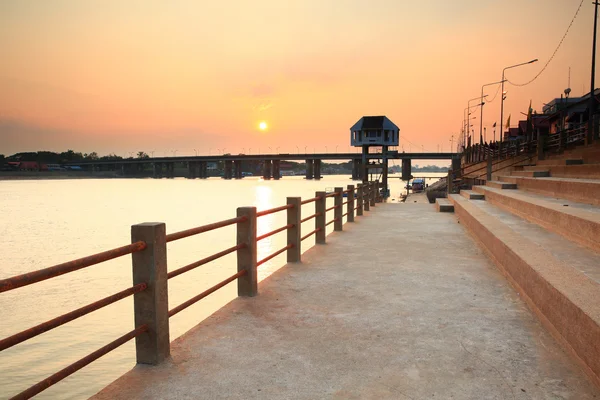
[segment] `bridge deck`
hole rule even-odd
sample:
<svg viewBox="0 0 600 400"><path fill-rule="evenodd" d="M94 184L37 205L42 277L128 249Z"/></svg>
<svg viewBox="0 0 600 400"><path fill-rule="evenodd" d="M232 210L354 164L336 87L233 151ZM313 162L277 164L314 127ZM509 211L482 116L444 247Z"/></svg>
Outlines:
<svg viewBox="0 0 600 400"><path fill-rule="evenodd" d="M504 278L450 214L436 214L432 204L386 204L378 206L355 224L344 225L346 232L329 235L327 246L317 246L305 253L303 264L286 266L259 285L260 295L255 298L238 298L173 343L173 360L157 367L138 366L98 394L93 399L318 399L381 399L454 398L467 399L596 398L600 393L545 330Z"/></svg>

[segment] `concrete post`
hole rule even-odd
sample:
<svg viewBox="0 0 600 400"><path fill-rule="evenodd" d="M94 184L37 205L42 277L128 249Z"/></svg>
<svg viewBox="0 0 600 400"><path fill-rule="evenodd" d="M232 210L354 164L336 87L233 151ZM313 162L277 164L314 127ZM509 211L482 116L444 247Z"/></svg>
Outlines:
<svg viewBox="0 0 600 400"><path fill-rule="evenodd" d="M538 160L544 160L545 158L545 151L546 135L545 135L540 132L538 132L537 149L537 154Z"/></svg>
<svg viewBox="0 0 600 400"><path fill-rule="evenodd" d="M287 242L294 246L287 250L287 262L301 262L301 197L287 197L287 205L292 205L295 207L287 209L287 225L292 224L293 226L287 230Z"/></svg>
<svg viewBox="0 0 600 400"><path fill-rule="evenodd" d="M138 327L145 324L149 328L147 332L136 337L136 362L142 364L157 365L170 356L170 345L168 303L167 268L166 227L164 223L143 223L131 226L131 235L132 243L142 241L147 244L146 249L132 254L133 278L133 284L147 283L147 287L144 291L134 294L134 316L135 326Z"/></svg>
<svg viewBox="0 0 600 400"><path fill-rule="evenodd" d="M447 179L447 191L448 195L453 193L453 177L452 170L448 170Z"/></svg>
<svg viewBox="0 0 600 400"><path fill-rule="evenodd" d="M334 227L334 231L342 231L343 229L343 187L336 187L334 190L337 195L334 198L334 206L338 208L334 208L334 216L335 222L333 223Z"/></svg>
<svg viewBox="0 0 600 400"><path fill-rule="evenodd" d="M362 184L358 184L357 195L357 211L356 215L359 216L363 216L364 199L363 195L364 191L364 185Z"/></svg>
<svg viewBox="0 0 600 400"><path fill-rule="evenodd" d="M363 205L364 211L370 211L371 188L371 187L370 183L365 183L367 184L363 184Z"/></svg>
<svg viewBox="0 0 600 400"><path fill-rule="evenodd" d="M492 179L492 158L488 156L487 160L486 177L487 181L491 181Z"/></svg>
<svg viewBox="0 0 600 400"><path fill-rule="evenodd" d="M315 235L315 244L325 244L326 242L326 204L326 193L323 191L319 191L315 193L315 197L320 197L315 202L315 214L320 214L315 217L315 229L321 229Z"/></svg>
<svg viewBox="0 0 600 400"><path fill-rule="evenodd" d="M256 207L241 207L237 209L237 217L245 216L248 220L237 224L237 245L246 244L246 247L237 251L237 267L238 271L247 270L246 274L237 279L238 285L238 296L254 297L258 294L257 285L257 243L256 238L257 234L256 213Z"/></svg>
<svg viewBox="0 0 600 400"><path fill-rule="evenodd" d="M376 189L375 182L369 182L369 186L370 194L369 198L370 206L376 207Z"/></svg>
<svg viewBox="0 0 600 400"><path fill-rule="evenodd" d="M347 203L347 222L354 222L354 218L355 198L354 199L355 192L354 185L348 185L347 188L348 192Z"/></svg>
<svg viewBox="0 0 600 400"><path fill-rule="evenodd" d="M376 187L375 194L375 201L376 203L381 202L383 197L381 196L381 192L382 186L379 181L380 180L376 180L375 183L375 189Z"/></svg>

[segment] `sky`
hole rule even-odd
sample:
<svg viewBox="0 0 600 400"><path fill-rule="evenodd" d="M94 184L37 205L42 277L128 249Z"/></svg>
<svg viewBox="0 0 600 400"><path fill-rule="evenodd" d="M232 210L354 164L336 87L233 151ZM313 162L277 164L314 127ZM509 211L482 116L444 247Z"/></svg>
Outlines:
<svg viewBox="0 0 600 400"><path fill-rule="evenodd" d="M349 129L362 115L386 115L400 127L400 151L448 151L459 135L467 100L480 96L482 85L502 80L502 68L536 58L539 62L506 71L510 82L525 83L538 74L552 55L580 4L580 0L463 0L441 1L393 0L50 0L0 0L0 154L39 150L111 153L124 156L141 150L156 156L231 153L237 154L351 151ZM590 92L593 10L592 1L585 1L563 44L542 74L532 83L523 87L506 84L505 116L515 125L530 104L540 113L544 104L560 96L569 85L572 98ZM497 84L484 88L490 102L484 106L483 125L491 139L492 125L500 120L500 97ZM472 126L478 136L480 119L478 111ZM269 126L264 132L257 127L262 120Z"/></svg>

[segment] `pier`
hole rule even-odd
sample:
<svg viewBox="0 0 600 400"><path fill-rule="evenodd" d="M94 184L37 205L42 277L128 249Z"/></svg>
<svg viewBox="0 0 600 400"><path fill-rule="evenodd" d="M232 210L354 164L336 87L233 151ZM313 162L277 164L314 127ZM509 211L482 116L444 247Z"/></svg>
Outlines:
<svg viewBox="0 0 600 400"><path fill-rule="evenodd" d="M139 365L95 396L93 400L124 399L185 399L190 398L225 399L317 399L417 399L421 398L492 399L526 399L549 398L558 393L566 398L591 399L600 394L536 319L503 276L463 231L451 214L437 214L432 205L379 204L365 217L328 236L326 245L315 246L302 255L302 263L289 263L258 285L258 297L239 297L171 344L171 360L155 367Z"/></svg>

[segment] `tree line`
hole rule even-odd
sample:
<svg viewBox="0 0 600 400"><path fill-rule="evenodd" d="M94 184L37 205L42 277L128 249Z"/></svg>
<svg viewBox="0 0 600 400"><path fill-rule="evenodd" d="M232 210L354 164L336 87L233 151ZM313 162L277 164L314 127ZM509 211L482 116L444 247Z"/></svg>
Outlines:
<svg viewBox="0 0 600 400"><path fill-rule="evenodd" d="M126 159L141 158L149 158L148 154L142 151L137 152L136 157L132 157L124 158L113 153L105 156L100 156L95 152L88 153L76 152L72 150L68 150L60 153L47 151L29 152L22 152L7 156L0 154L0 163L3 164L8 162L31 161L48 164L53 164L74 163L82 161L92 161L96 160L103 161L117 161Z"/></svg>

